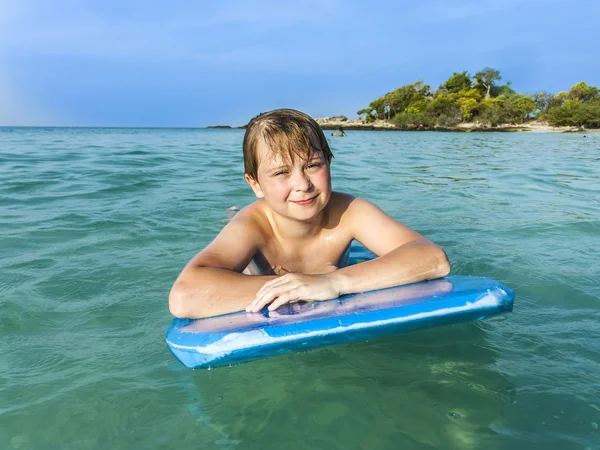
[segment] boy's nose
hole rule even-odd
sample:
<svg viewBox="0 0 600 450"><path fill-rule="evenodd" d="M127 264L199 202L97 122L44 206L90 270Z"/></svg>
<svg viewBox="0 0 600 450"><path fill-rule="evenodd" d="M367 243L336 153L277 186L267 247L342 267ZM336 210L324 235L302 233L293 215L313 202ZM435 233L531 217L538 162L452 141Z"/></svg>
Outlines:
<svg viewBox="0 0 600 450"><path fill-rule="evenodd" d="M296 190L307 190L311 188L312 184L309 177L307 175L304 171L299 171L301 172L297 172L293 178L293 183L294 181L293 188Z"/></svg>

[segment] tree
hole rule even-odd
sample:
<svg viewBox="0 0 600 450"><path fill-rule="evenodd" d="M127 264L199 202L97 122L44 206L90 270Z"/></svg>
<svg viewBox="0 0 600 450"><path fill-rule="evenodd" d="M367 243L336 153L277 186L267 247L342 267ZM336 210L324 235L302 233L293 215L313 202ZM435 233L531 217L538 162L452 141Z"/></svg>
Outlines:
<svg viewBox="0 0 600 450"><path fill-rule="evenodd" d="M458 99L458 104L460 107L461 112L463 121L468 121L472 119L479 106L479 104L476 99L472 98L462 97Z"/></svg>
<svg viewBox="0 0 600 450"><path fill-rule="evenodd" d="M495 98L485 99L482 103L483 110L480 117L484 123L494 127L508 122L509 120L506 110L506 96L500 96Z"/></svg>
<svg viewBox="0 0 600 450"><path fill-rule="evenodd" d="M458 97L456 103L459 105L463 121L469 121L473 119L477 114L481 108L481 103L482 95L478 90L473 88L474 89L464 90L457 93Z"/></svg>
<svg viewBox="0 0 600 450"><path fill-rule="evenodd" d="M385 98L381 97L369 103L369 108L373 111L375 112L375 118L378 119L382 119L384 118L385 110L385 104L384 99Z"/></svg>
<svg viewBox="0 0 600 450"><path fill-rule="evenodd" d="M597 97L600 93L600 89L596 87L587 85L584 81L572 86L566 96L570 99L577 99L582 102L588 102L592 100Z"/></svg>
<svg viewBox="0 0 600 450"><path fill-rule="evenodd" d="M505 85L497 85L493 86L490 90L490 96L493 97L497 97L501 95L503 95L507 97L517 94L512 88L512 82L508 81Z"/></svg>
<svg viewBox="0 0 600 450"><path fill-rule="evenodd" d="M428 116L434 121L436 125L443 126L453 126L460 122L462 114L461 109L458 103L459 94L444 92L446 91L438 91L438 93L428 106Z"/></svg>
<svg viewBox="0 0 600 450"><path fill-rule="evenodd" d="M409 126L428 127L436 124L435 120L428 114L429 105L432 101L425 99L413 103L400 113L394 117L393 122L398 126L404 127Z"/></svg>
<svg viewBox="0 0 600 450"><path fill-rule="evenodd" d="M482 71L478 72L474 77L478 85L482 86L486 91L485 98L486 100L490 98L490 89L494 86L494 82L502 79L498 70L489 67L485 67Z"/></svg>
<svg viewBox="0 0 600 450"><path fill-rule="evenodd" d="M588 127L593 128L600 127L600 98L598 97L585 103L576 98L565 101L562 106L554 107L549 109L546 115L549 123L555 126L576 126L580 128Z"/></svg>
<svg viewBox="0 0 600 450"><path fill-rule="evenodd" d="M513 123L522 123L530 119L533 114L537 109L537 105L535 101L532 97L522 94L515 94L507 98L506 109Z"/></svg>
<svg viewBox="0 0 600 450"><path fill-rule="evenodd" d="M431 95L429 85L424 85L422 81L416 81L418 82L403 86L385 95L386 104L389 105L390 113L389 118L391 118L398 113L403 111L411 105L422 100Z"/></svg>
<svg viewBox="0 0 600 450"><path fill-rule="evenodd" d="M396 112L396 111L393 107L393 102L394 100L392 96L392 93L388 93L383 97L384 105L384 115L387 115L387 120L390 120L392 116L392 111L395 116Z"/></svg>
<svg viewBox="0 0 600 450"><path fill-rule="evenodd" d="M465 90L471 89L472 85L472 81L466 70L462 72L454 72L453 75L443 84L438 88L452 93L456 93Z"/></svg>
<svg viewBox="0 0 600 450"><path fill-rule="evenodd" d="M365 116L365 120L368 122L372 122L374 119L373 114L372 116L373 111L370 107L362 109L356 112L359 117L363 115Z"/></svg>
<svg viewBox="0 0 600 450"><path fill-rule="evenodd" d="M535 102L540 115L542 115L548 111L551 107L560 106L560 103L556 97L556 95L542 91L537 93L532 96Z"/></svg>
<svg viewBox="0 0 600 450"><path fill-rule="evenodd" d="M580 128L589 127L594 128L600 126L600 90L596 87L587 85L584 81L572 86L568 92L560 92L551 99L543 116L551 125L560 126L576 126Z"/></svg>

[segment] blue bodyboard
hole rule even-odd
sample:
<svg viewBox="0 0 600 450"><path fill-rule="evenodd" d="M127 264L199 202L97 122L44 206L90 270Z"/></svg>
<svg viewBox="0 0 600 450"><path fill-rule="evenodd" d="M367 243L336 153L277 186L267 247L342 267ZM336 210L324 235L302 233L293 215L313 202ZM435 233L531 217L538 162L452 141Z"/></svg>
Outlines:
<svg viewBox="0 0 600 450"><path fill-rule="evenodd" d="M189 368L207 368L228 365L290 351L299 350L425 328L440 325L481 319L494 315L512 311L514 295L513 291L494 280L482 277L450 276L445 278L385 289L344 296L334 300L290 304L273 311L264 310L259 313L239 312L202 319L174 319L166 334L167 346L179 361ZM360 246L352 246L349 263L355 263L370 259L375 256Z"/></svg>

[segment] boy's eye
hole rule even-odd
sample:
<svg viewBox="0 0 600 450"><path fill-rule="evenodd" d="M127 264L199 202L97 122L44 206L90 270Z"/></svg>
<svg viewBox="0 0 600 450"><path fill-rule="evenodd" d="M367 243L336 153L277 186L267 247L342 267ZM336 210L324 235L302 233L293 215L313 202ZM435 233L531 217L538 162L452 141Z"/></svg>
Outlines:
<svg viewBox="0 0 600 450"><path fill-rule="evenodd" d="M319 162L313 162L308 165L309 168L314 168L321 167L322 164Z"/></svg>
<svg viewBox="0 0 600 450"><path fill-rule="evenodd" d="M289 172L288 171L282 170L283 171L278 171L273 174L275 176L285 175Z"/></svg>

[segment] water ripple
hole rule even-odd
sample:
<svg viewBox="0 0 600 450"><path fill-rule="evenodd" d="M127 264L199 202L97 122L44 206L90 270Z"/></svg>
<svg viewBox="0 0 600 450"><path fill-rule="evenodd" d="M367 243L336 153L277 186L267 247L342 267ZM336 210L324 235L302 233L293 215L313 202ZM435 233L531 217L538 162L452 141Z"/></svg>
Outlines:
<svg viewBox="0 0 600 450"><path fill-rule="evenodd" d="M461 448L465 449L596 448L599 439L600 291L596 249L600 248L600 160L595 152L600 136L542 134L349 132L349 137L330 141L335 155L332 168L334 188L371 199L393 216L444 246L452 262L454 273L486 276L502 280L517 291L514 314L479 323L469 323L278 357L214 371L184 371L165 349L162 335L170 320L166 300L171 284L184 264L220 230L228 206L248 204L254 197L242 177L241 130L0 128L0 327L6 339L0 363L0 440L8 448L173 448L191 443L204 448Z"/></svg>

